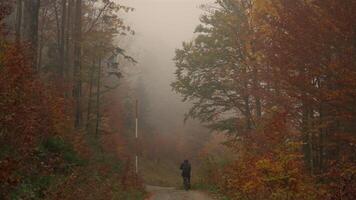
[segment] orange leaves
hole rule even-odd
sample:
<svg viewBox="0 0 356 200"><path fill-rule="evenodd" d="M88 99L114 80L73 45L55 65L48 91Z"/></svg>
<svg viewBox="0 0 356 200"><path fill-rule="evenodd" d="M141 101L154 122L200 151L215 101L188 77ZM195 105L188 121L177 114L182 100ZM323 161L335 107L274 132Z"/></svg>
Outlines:
<svg viewBox="0 0 356 200"><path fill-rule="evenodd" d="M247 62L238 63L245 65L245 69L251 69L255 71L253 79L245 84L245 88L252 85L253 92L241 89L237 91L240 96L249 95L246 99L248 110L257 110L259 102L262 111L260 115L252 113L253 126L247 131L237 129L237 139L227 144L238 154L238 159L225 168L224 174L217 172L221 178L219 186L234 199L353 199L350 194L355 193L351 188L355 183L353 170L348 170L354 165L355 155L356 106L355 33L355 17L356 1L318 0L313 1L291 0L259 0L249 1L241 0L232 2L245 3L253 3L252 15L246 15L247 20L253 27L246 38L243 34L225 34L226 40L241 40L241 43L248 42L245 48L239 48L233 53L245 55L239 60L245 59L252 54ZM246 71L240 70L238 76L231 77L236 81L235 87L246 80ZM222 19L211 26L218 27L226 22ZM233 16L242 17L238 12L232 10ZM249 116L242 117L248 121ZM229 47L230 42L223 47ZM241 27L247 24L242 22Z"/></svg>
<svg viewBox="0 0 356 200"><path fill-rule="evenodd" d="M255 131L251 131L248 135L243 136L239 141L229 143L231 148L238 149L238 155L234 162L229 164L221 171L218 170L214 173L218 173L216 182L221 190L233 199L285 199L287 195L292 199L312 199L316 196L320 195L317 190L313 189L313 180L309 179L304 169L301 149L302 144L298 139L298 134L294 133L290 127L291 122L291 118L289 113L280 109L275 108L265 113L261 120L261 123Z"/></svg>
<svg viewBox="0 0 356 200"><path fill-rule="evenodd" d="M63 100L44 86L40 81L35 79L36 76L33 72L27 59L21 52L22 48L18 46L6 45L1 49L4 53L3 58L1 62L3 66L0 70L2 75L0 79L1 87L0 85L1 98L0 102L2 113L0 118L0 122L6 133L15 133L22 137L21 132L26 135L45 134L52 134L59 131L54 129L54 124L52 120L57 120L55 119L64 120L64 104Z"/></svg>
<svg viewBox="0 0 356 200"><path fill-rule="evenodd" d="M246 198L251 199L275 199L275 195L285 198L286 193L293 199L310 199L310 194L312 193L317 194L317 192L312 190L312 181L308 180L304 174L302 164L300 158L296 157L294 153L290 153L281 149L273 154L250 154L235 161L223 171L219 185L222 190L234 199L242 199ZM308 190L308 195L304 195L302 194Z"/></svg>
<svg viewBox="0 0 356 200"><path fill-rule="evenodd" d="M53 167L50 162L44 161L40 161L38 155L38 144L49 136L62 133L65 129L59 125L65 122L66 118L64 110L66 102L56 93L44 86L33 71L29 60L25 55L26 48L22 46L8 43L1 39L0 44L0 117L0 169L1 173L0 184L0 193L5 196L0 195L0 198L4 197L8 194L20 184L24 184L25 178L28 173L48 173L48 170Z"/></svg>

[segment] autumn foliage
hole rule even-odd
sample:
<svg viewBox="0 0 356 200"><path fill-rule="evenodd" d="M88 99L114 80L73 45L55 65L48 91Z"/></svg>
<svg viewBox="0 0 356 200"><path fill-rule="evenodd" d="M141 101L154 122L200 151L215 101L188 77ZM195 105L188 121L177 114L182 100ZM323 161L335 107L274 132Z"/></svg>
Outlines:
<svg viewBox="0 0 356 200"><path fill-rule="evenodd" d="M355 107L356 78L355 63L355 14L356 2L351 0L340 1L332 0L309 1L295 0L219 0L214 7L205 6L207 14L201 17L202 24L197 27L198 36L192 41L183 44L183 48L176 51L177 79L172 85L177 92L183 95L184 99L194 103L188 115L208 124L213 130L228 133L233 136L226 143L235 153L237 158L225 165L222 170L213 170L207 177L217 177L213 182L224 193L233 199L355 199L355 126L356 122Z"/></svg>
<svg viewBox="0 0 356 200"><path fill-rule="evenodd" d="M30 54L31 48L28 42L13 41L13 35L4 20L11 12L12 1L8 3L0 2L0 116L0 199L135 199L142 198L143 194L142 183L134 173L131 163L126 161L116 149L106 144L105 141L114 140L113 146L121 145L121 149L125 147L124 139L118 136L123 130L110 131L110 134L95 138L91 135L85 135L85 131L73 128L73 117L74 103L69 87L70 83L66 83L53 72L39 72L33 65L33 55ZM108 148L102 148L104 144Z"/></svg>
<svg viewBox="0 0 356 200"><path fill-rule="evenodd" d="M50 173L57 163L57 158L45 158L41 161L35 156L39 153L37 148L40 143L51 137L62 135L65 129L64 125L68 119L65 113L66 103L63 98L54 91L56 91L40 82L23 52L27 50L25 47L1 41L0 70L2 74L0 78L1 85L0 88L1 98L0 102L1 108L1 116L0 120L1 130L1 152L2 150L0 169L1 167L1 193L5 195L20 184L25 176L33 173L46 174Z"/></svg>

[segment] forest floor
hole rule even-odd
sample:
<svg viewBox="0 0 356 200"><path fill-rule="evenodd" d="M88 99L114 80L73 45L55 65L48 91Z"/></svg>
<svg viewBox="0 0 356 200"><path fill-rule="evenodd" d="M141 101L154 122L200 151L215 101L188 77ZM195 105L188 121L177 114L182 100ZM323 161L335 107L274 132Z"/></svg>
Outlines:
<svg viewBox="0 0 356 200"><path fill-rule="evenodd" d="M173 187L168 187L150 186L146 186L146 190L151 194L150 197L146 200L212 200L214 199L205 193L198 191L191 190L187 191L177 189Z"/></svg>

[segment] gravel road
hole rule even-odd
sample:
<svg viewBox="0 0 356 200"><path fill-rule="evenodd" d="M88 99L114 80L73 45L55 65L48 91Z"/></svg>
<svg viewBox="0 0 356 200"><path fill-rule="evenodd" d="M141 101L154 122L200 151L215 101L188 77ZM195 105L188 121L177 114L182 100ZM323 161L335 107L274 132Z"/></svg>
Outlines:
<svg viewBox="0 0 356 200"><path fill-rule="evenodd" d="M162 187L156 186L146 186L147 191L151 193L152 194L148 200L212 200L214 199L210 197L202 192L198 191L189 191L179 190L175 188Z"/></svg>

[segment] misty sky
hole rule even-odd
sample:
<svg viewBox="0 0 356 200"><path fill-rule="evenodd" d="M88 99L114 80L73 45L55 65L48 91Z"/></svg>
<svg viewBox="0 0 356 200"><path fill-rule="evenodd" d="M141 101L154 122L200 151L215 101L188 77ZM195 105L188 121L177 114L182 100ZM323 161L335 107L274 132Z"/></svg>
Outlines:
<svg viewBox="0 0 356 200"><path fill-rule="evenodd" d="M172 91L170 84L174 79L175 66L172 60L174 56L176 48L180 48L183 41L191 40L194 36L194 29L199 23L199 16L204 12L198 7L202 4L212 2L212 0L125 0L121 3L127 6L134 7L135 11L125 16L126 23L132 26L136 33L133 44L130 48L130 53L136 56L139 62L138 67L141 72L141 78L150 105L149 110L149 117L153 125L161 132L184 131L189 131L192 127L185 126L183 129L183 119L189 105L181 103L181 97Z"/></svg>

